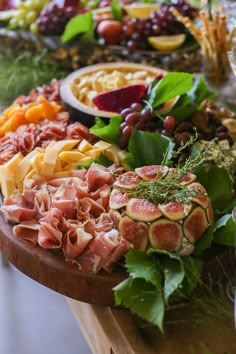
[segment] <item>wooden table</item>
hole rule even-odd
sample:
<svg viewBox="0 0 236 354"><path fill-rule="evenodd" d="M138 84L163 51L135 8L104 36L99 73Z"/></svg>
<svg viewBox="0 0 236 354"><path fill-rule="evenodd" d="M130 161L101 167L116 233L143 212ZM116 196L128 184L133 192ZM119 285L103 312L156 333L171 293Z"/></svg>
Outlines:
<svg viewBox="0 0 236 354"><path fill-rule="evenodd" d="M185 323L176 325L166 325L164 336L157 329L143 322L137 318L131 315L129 311L115 308L100 307L84 303L67 298L67 301L82 331L93 354L227 354L236 354L236 333L233 321L217 321L212 318L205 319L202 324L191 323L191 313L188 311L183 312L183 319L189 320ZM172 313L172 320L176 317Z"/></svg>

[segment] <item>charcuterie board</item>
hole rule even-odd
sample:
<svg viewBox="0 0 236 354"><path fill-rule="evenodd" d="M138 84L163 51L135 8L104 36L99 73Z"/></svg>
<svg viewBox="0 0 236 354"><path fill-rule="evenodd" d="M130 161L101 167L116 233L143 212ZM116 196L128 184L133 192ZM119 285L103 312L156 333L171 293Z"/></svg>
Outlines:
<svg viewBox="0 0 236 354"><path fill-rule="evenodd" d="M49 251L44 249L39 246L34 246L30 243L17 238L13 235L11 225L6 222L1 214L0 216L0 248L12 264L26 275L49 288L58 292L66 296L80 301L102 306L110 306L114 305L114 295L112 289L115 286L125 278L125 272L120 268L115 270L110 274L102 271L95 275L80 272L77 266L71 263L66 263L62 254Z"/></svg>

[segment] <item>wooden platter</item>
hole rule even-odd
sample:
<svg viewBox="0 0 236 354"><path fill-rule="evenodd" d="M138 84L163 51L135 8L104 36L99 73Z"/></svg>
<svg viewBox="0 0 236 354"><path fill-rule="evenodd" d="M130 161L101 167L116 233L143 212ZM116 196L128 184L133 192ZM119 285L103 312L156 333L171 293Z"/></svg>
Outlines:
<svg viewBox="0 0 236 354"><path fill-rule="evenodd" d="M35 246L28 242L14 236L12 232L12 228L4 219L0 214L0 248L12 264L26 275L51 289L73 299L92 304L102 306L114 306L114 296L112 288L122 281L125 277L125 272L121 269L117 269L110 274L102 271L95 275L80 272L77 265L65 262L64 256L58 252L55 252L44 249L39 246Z"/></svg>

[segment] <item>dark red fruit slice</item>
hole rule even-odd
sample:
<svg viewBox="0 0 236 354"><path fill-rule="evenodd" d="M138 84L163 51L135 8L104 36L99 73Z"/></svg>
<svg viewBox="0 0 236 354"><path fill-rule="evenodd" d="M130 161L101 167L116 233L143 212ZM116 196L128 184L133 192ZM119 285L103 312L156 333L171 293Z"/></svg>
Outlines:
<svg viewBox="0 0 236 354"><path fill-rule="evenodd" d="M165 216L169 219L175 221L183 219L188 215L192 207L192 205L190 204L184 204L177 202L171 202L169 203L163 204L159 204L159 207L164 216Z"/></svg>
<svg viewBox="0 0 236 354"><path fill-rule="evenodd" d="M196 175L192 174L193 173L188 172L186 175L179 179L179 183L183 185L186 185L191 183L195 181L196 179ZM170 168L169 171L169 173L175 173L177 172L176 168Z"/></svg>
<svg viewBox="0 0 236 354"><path fill-rule="evenodd" d="M126 216L121 219L121 220L119 224L119 231L122 237L124 238L133 244L135 249L141 250L145 250L147 248L148 242L148 225L142 222L137 222L133 220L130 217Z"/></svg>
<svg viewBox="0 0 236 354"><path fill-rule="evenodd" d="M206 210L206 213L209 224L212 225L214 222L214 212L211 204L209 201L209 204Z"/></svg>
<svg viewBox="0 0 236 354"><path fill-rule="evenodd" d="M149 240L152 247L155 248L165 250L169 252L174 252L178 251L181 245L182 240L183 236L183 233L181 225L177 222L167 220L167 219L162 218L158 220L154 222L153 222L149 228Z"/></svg>
<svg viewBox="0 0 236 354"><path fill-rule="evenodd" d="M115 209L119 209L125 206L126 206L127 202L128 202L129 198L127 193L124 193L117 189L113 189L110 196L109 203L110 208Z"/></svg>
<svg viewBox="0 0 236 354"><path fill-rule="evenodd" d="M143 84L137 84L114 90L105 92L98 95L93 99L93 101L97 108L104 111L119 113L124 109L130 107L132 103L139 103L146 91L146 86Z"/></svg>
<svg viewBox="0 0 236 354"><path fill-rule="evenodd" d="M162 214L158 206L149 201L145 199L131 198L128 202L126 208L127 215L132 218L136 220L148 222L153 221L157 219L162 216Z"/></svg>
<svg viewBox="0 0 236 354"><path fill-rule="evenodd" d="M115 186L126 189L131 189L135 187L139 184L141 180L135 172L129 171L119 176L114 183L114 187Z"/></svg>
<svg viewBox="0 0 236 354"><path fill-rule="evenodd" d="M205 211L200 206L195 208L192 212L185 220L183 225L184 233L186 237L190 242L194 243L199 239L200 239L208 227L209 226Z"/></svg>
<svg viewBox="0 0 236 354"><path fill-rule="evenodd" d="M204 194L196 195L193 198L192 196L192 201L200 205L205 209L206 209L209 203L209 198L205 189L200 183L196 182L189 184L188 188L193 189L199 189Z"/></svg>
<svg viewBox="0 0 236 354"><path fill-rule="evenodd" d="M145 166L138 168L135 169L135 171L139 176L140 177L145 180L148 181L155 179L160 175L162 177L163 177L167 174L169 169L167 166L156 165L152 165L150 166Z"/></svg>

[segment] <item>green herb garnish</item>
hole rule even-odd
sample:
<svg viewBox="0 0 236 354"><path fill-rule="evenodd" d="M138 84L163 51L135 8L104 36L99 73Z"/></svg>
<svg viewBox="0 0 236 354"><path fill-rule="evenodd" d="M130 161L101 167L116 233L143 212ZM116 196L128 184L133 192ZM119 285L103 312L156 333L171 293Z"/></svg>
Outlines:
<svg viewBox="0 0 236 354"><path fill-rule="evenodd" d="M127 194L128 193L138 198L146 199L155 204L164 203L174 202L178 202L186 204L190 204L194 196L204 194L203 190L199 188L193 189L188 188L185 184L179 183L187 176L189 172L193 170L197 167L203 164L207 157L207 149L201 154L196 155L194 159L190 158L186 159L183 165L179 166L175 169L169 172L165 177L160 170L157 172L157 176L155 179L148 181L143 180L133 188L129 189L129 191L125 190ZM177 156L187 145L181 145L179 149L176 153ZM210 141L209 146L212 145ZM123 189L120 186L119 189ZM191 143L189 141L187 144Z"/></svg>

